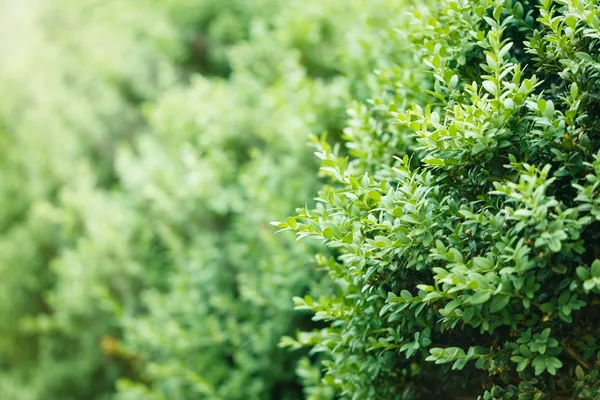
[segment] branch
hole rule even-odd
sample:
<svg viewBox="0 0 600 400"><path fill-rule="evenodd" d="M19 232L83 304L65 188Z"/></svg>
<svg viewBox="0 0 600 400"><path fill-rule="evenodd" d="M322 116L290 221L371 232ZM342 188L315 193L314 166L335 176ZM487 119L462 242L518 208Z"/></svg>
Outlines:
<svg viewBox="0 0 600 400"><path fill-rule="evenodd" d="M584 369L589 370L589 366L570 346L563 343L560 343L561 347L575 360L581 365Z"/></svg>

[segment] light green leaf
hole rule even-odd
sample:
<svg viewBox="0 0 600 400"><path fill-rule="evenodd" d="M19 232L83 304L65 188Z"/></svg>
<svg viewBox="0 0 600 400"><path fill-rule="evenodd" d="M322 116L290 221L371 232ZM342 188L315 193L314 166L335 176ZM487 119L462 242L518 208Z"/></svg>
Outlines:
<svg viewBox="0 0 600 400"><path fill-rule="evenodd" d="M499 311L505 308L508 304L510 300L510 296L502 294L494 297L490 305L490 312L494 313Z"/></svg>
<svg viewBox="0 0 600 400"><path fill-rule="evenodd" d="M467 301L472 305L477 305L482 304L486 302L490 299L491 296L489 292L485 292L481 291L476 293L468 298Z"/></svg>

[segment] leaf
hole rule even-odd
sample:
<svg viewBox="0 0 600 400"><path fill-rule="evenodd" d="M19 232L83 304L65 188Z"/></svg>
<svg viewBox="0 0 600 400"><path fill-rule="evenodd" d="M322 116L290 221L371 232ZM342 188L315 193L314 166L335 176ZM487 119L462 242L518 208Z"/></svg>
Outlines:
<svg viewBox="0 0 600 400"><path fill-rule="evenodd" d="M471 152L471 154L474 155L478 154L486 150L487 146L483 143L477 143L472 147Z"/></svg>
<svg viewBox="0 0 600 400"><path fill-rule="evenodd" d="M353 242L353 236L352 232L350 232L344 237L343 242L346 244L352 244Z"/></svg>
<svg viewBox="0 0 600 400"><path fill-rule="evenodd" d="M402 216L401 215L400 220L408 222L412 224L420 224L420 222L418 218L415 215L411 214L406 214Z"/></svg>
<svg viewBox="0 0 600 400"><path fill-rule="evenodd" d="M287 220L287 224L292 228L296 228L297 226L297 222L295 218L293 217L288 217Z"/></svg>
<svg viewBox="0 0 600 400"><path fill-rule="evenodd" d="M498 90L496 84L493 82L489 80L485 80L482 84L486 91L495 96L496 95L497 95Z"/></svg>
<svg viewBox="0 0 600 400"><path fill-rule="evenodd" d="M548 302L541 304L539 307L540 310L545 313L551 313L554 308L552 303L551 302Z"/></svg>
<svg viewBox="0 0 600 400"><path fill-rule="evenodd" d="M527 209L519 209L514 212L514 216L523 217L529 217L532 215L532 211Z"/></svg>
<svg viewBox="0 0 600 400"><path fill-rule="evenodd" d="M583 381L585 377L584 371L580 365L577 365L575 369L575 374L578 380Z"/></svg>
<svg viewBox="0 0 600 400"><path fill-rule="evenodd" d="M488 301L491 296L489 292L486 292L480 291L469 297L468 302L472 305L477 305L482 304Z"/></svg>
<svg viewBox="0 0 600 400"><path fill-rule="evenodd" d="M376 201L380 201L381 199L381 194L376 190L371 190L368 192L368 196L372 199Z"/></svg>
<svg viewBox="0 0 600 400"><path fill-rule="evenodd" d="M496 6L493 12L494 19L497 21L499 21L501 17L503 9L503 7L499 6L501 7Z"/></svg>
<svg viewBox="0 0 600 400"><path fill-rule="evenodd" d="M589 269L585 267L580 266L576 268L576 273L580 280L584 281L590 278L590 273Z"/></svg>
<svg viewBox="0 0 600 400"><path fill-rule="evenodd" d="M549 100L548 100L546 104L545 113L548 118L551 119L553 118L555 109L554 106L553 101Z"/></svg>
<svg viewBox="0 0 600 400"><path fill-rule="evenodd" d="M504 107L508 109L513 109L515 108L515 104L512 98L509 97L504 100Z"/></svg>
<svg viewBox="0 0 600 400"><path fill-rule="evenodd" d="M523 371L527 367L529 363L529 359L524 359L518 364L517 368L517 372L519 372Z"/></svg>
<svg viewBox="0 0 600 400"><path fill-rule="evenodd" d="M444 307L442 315L447 315L450 313L460 305L460 304L458 301L454 300L452 300Z"/></svg>
<svg viewBox="0 0 600 400"><path fill-rule="evenodd" d="M593 58L587 53L583 52L577 52L576 51L575 56L582 61L588 62L590 63L594 62Z"/></svg>
<svg viewBox="0 0 600 400"><path fill-rule="evenodd" d="M545 357L540 355L539 355L534 358L532 365L535 369L535 374L536 376L541 374L542 373L546 370L546 366Z"/></svg>
<svg viewBox="0 0 600 400"><path fill-rule="evenodd" d="M499 311L505 308L508 304L510 300L510 296L501 294L503 295L498 295L494 297L490 305L490 312L494 313Z"/></svg>
<svg viewBox="0 0 600 400"><path fill-rule="evenodd" d="M412 300L413 297L411 293L407 290L402 290L401 293L401 297L406 300Z"/></svg>
<svg viewBox="0 0 600 400"><path fill-rule="evenodd" d="M327 227L322 233L323 237L327 238L325 239L330 239L333 237L334 233L334 231L332 227Z"/></svg>
<svg viewBox="0 0 600 400"><path fill-rule="evenodd" d="M523 19L522 18L524 14L524 10L523 6L520 2L516 2L513 7L512 10L513 14L519 19Z"/></svg>
<svg viewBox="0 0 600 400"><path fill-rule="evenodd" d="M553 239L548 242L548 247L552 252L556 252L555 253L560 251L562 247L561 241L557 239Z"/></svg>
<svg viewBox="0 0 600 400"><path fill-rule="evenodd" d="M578 94L578 87L576 82L573 82L570 87L570 92L571 96L573 99L577 98Z"/></svg>
<svg viewBox="0 0 600 400"><path fill-rule="evenodd" d="M558 299L558 305L561 306L568 304L570 296L570 293L566 291L562 293L561 294Z"/></svg>
<svg viewBox="0 0 600 400"><path fill-rule="evenodd" d="M538 109L539 111L543 113L545 112L546 104L546 100L542 98L540 98L537 103Z"/></svg>
<svg viewBox="0 0 600 400"><path fill-rule="evenodd" d="M423 162L429 165L440 166L444 166L445 164L443 160L436 158L426 158L422 160L424 161Z"/></svg>
<svg viewBox="0 0 600 400"><path fill-rule="evenodd" d="M596 259L592 264L591 269L591 275L596 278L600 278L600 260Z"/></svg>
<svg viewBox="0 0 600 400"><path fill-rule="evenodd" d="M490 270L494 267L493 261L487 258L477 256L479 257L474 257L473 262L473 267L485 270Z"/></svg>
<svg viewBox="0 0 600 400"><path fill-rule="evenodd" d="M457 86L459 79L458 75L454 74L450 80L450 87L454 89Z"/></svg>
<svg viewBox="0 0 600 400"><path fill-rule="evenodd" d="M596 283L592 280L588 280L584 282L583 286L584 290L589 291L593 289L596 285Z"/></svg>
<svg viewBox="0 0 600 400"><path fill-rule="evenodd" d="M541 332L540 337L543 339L548 339L551 332L551 328L546 328Z"/></svg>
<svg viewBox="0 0 600 400"><path fill-rule="evenodd" d="M502 58L506 55L511 48L512 48L513 44L514 43L510 42L503 46L499 53L499 57Z"/></svg>
<svg viewBox="0 0 600 400"><path fill-rule="evenodd" d="M556 375L557 370L561 368L563 365L561 361L558 358L554 357L548 357L546 360L546 368L548 372L552 375Z"/></svg>
<svg viewBox="0 0 600 400"><path fill-rule="evenodd" d="M457 360L456 360L452 367L452 370L462 370L465 366L468 361L468 359L466 358L461 358Z"/></svg>
<svg viewBox="0 0 600 400"><path fill-rule="evenodd" d="M491 69L495 70L498 68L498 64L496 60L495 55L489 54L486 55L486 60L487 64L491 67Z"/></svg>

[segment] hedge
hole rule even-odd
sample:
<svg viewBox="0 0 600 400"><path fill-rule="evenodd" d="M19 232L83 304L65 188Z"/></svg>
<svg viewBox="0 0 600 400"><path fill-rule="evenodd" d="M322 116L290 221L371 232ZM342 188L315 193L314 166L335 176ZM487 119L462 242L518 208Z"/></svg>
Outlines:
<svg viewBox="0 0 600 400"><path fill-rule="evenodd" d="M23 400L52 399L402 399L600 399L600 314L600 150L598 90L600 11L597 0L257 0L249 1L167 0L161 1L37 0L28 2L0 2L0 84L6 94L0 104L0 398ZM281 229L297 233L275 235L269 220Z"/></svg>
<svg viewBox="0 0 600 400"><path fill-rule="evenodd" d="M421 399L442 398L525 399L600 398L598 284L600 278L598 190L600 155L597 107L600 26L598 2L577 0L472 1L446 0L426 13L416 11L397 33L406 36L428 77L422 80L404 80L406 69L391 75L393 91L372 92L369 123L349 124L343 147L315 138L316 154L322 161L321 173L329 179L319 192L317 206L302 208L285 222L275 223L283 230L294 230L300 238L312 237L324 241L329 249L316 258L338 289L325 296L296 298L297 308L310 310L326 327L286 338L283 344L294 347L307 346L329 358L323 364L326 374L320 385L333 389L341 398Z"/></svg>

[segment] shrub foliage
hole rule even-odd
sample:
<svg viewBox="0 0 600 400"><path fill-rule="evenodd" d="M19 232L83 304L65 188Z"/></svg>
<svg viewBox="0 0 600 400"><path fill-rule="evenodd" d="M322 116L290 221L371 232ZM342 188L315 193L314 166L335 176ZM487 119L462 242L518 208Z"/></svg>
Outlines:
<svg viewBox="0 0 600 400"><path fill-rule="evenodd" d="M0 399L187 399L192 398L227 399L302 398L301 381L319 382L318 370L307 369L300 379L295 374L296 355L278 346L281 336L312 325L307 317L293 312L292 296L305 293L309 285L319 286L321 273L310 268L309 246L293 246L293 237L274 237L267 222L291 212L295 204L304 202L317 187L316 164L305 145L309 132L329 131L334 137L341 135L345 104L368 93L366 75L380 59L400 58L388 40L389 15L400 14L402 6L385 0L351 0L340 14L338 1L291 1L137 0L125 2L33 0L29 2L0 1L1 46L0 83L10 95L0 99L1 130L0 237Z"/></svg>
<svg viewBox="0 0 600 400"><path fill-rule="evenodd" d="M294 230L300 238L313 237L325 241L328 251L317 257L318 264L328 272L332 288L328 294L295 298L297 308L311 310L327 326L284 339L283 344L294 347L308 346L327 357L321 386L333 389L343 398L418 399L462 397L488 399L523 399L600 398L600 317L599 178L600 167L599 102L600 13L596 0L484 1L445 0L425 11L416 11L397 33L406 36L422 66L411 66L428 74L424 79L407 79L407 69L381 71L389 86L374 92L368 105L358 107L370 117L348 124L343 148L318 138L314 140L327 182L319 193L316 207L300 209L298 214L277 225L283 230Z"/></svg>
<svg viewBox="0 0 600 400"><path fill-rule="evenodd" d="M597 0L257 0L227 1L205 0L33 0L26 2L0 0L0 84L7 94L0 98L0 398L17 400L60 399L178 400L191 399L422 399L441 398L524 399L600 399L600 246L600 81L600 7ZM295 242L293 235L274 235L267 222L289 214L301 203L307 206L276 226L325 243ZM307 143L310 133L321 134L310 141L321 163L320 171Z"/></svg>

